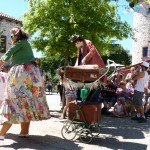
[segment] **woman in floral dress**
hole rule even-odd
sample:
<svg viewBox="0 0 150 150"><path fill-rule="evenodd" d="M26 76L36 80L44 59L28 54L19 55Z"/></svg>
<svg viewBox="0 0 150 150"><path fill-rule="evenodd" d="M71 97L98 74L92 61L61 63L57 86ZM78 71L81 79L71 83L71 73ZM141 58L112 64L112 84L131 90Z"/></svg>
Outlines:
<svg viewBox="0 0 150 150"><path fill-rule="evenodd" d="M7 132L11 126L12 124L16 124L20 123L21 125L21 131L19 135L20 136L27 136L29 131L30 121L36 121L49 119L50 117L49 109L46 100L45 89L43 80L38 66L36 65L34 56L30 45L27 39L28 39L28 35L23 31L22 31L20 27L16 27L12 29L11 28L12 47L1 57L0 64L0 70L5 63L7 61L11 58L12 60L12 66L10 69L6 83L6 89L4 95L4 100L0 108L0 124L2 124L2 127L0 131L0 139L3 140Z"/></svg>

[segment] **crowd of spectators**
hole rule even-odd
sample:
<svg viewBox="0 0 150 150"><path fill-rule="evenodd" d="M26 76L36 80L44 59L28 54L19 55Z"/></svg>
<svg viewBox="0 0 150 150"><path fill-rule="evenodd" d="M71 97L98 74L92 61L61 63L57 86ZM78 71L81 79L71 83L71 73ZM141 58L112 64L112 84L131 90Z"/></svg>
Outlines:
<svg viewBox="0 0 150 150"><path fill-rule="evenodd" d="M134 87L136 82L137 81L133 81L132 78L137 75L140 71L140 66L134 66L136 67L131 67L130 72L126 74L121 73L118 69L109 79L108 79L106 84L103 88L101 92L102 94L102 104L103 102L102 109L102 114L105 115L111 115L114 117L120 117L118 118L127 117L133 117L136 112L136 110L133 104ZM147 119L150 113L150 78L147 82L147 83L144 88L144 96L142 100L143 101L143 105L145 117Z"/></svg>

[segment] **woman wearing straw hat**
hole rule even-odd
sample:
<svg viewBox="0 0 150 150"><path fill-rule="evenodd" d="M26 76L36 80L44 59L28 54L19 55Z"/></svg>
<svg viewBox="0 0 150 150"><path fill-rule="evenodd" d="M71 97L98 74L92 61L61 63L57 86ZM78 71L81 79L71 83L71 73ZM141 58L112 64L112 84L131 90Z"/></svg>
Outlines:
<svg viewBox="0 0 150 150"><path fill-rule="evenodd" d="M30 45L27 39L28 39L28 34L23 31L22 31L20 27L16 27L12 29L11 28L12 47L1 57L0 64L0 70L5 63L5 62L12 58L12 66L10 69L6 83L5 99L1 107L0 108L0 118L2 126L2 128L0 131L0 139L4 140L4 137L11 126L13 124L20 123L21 125L21 131L19 135L20 136L26 136L30 133L29 132L30 121L35 121L49 119L50 117L49 109L46 100L46 98L44 90L44 84L40 73L39 68L34 61L35 59Z"/></svg>

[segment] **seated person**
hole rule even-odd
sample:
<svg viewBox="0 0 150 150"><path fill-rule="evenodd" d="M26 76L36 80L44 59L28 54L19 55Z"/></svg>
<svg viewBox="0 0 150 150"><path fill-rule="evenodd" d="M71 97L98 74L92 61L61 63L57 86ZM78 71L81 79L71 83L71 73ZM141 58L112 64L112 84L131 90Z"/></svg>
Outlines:
<svg viewBox="0 0 150 150"><path fill-rule="evenodd" d="M134 106L133 105L132 98L131 97L127 97L124 104L124 109L125 115L131 117L134 111Z"/></svg>
<svg viewBox="0 0 150 150"><path fill-rule="evenodd" d="M150 109L150 79L145 86L144 89L145 98L144 96L145 101L144 110L146 119L148 117L148 113Z"/></svg>
<svg viewBox="0 0 150 150"><path fill-rule="evenodd" d="M108 111L113 105L114 107L114 105L116 102L116 89L114 85L112 84L110 84L106 86L105 89L102 90L101 93L103 100L104 107L102 109L102 114L104 114L108 113Z"/></svg>
<svg viewBox="0 0 150 150"><path fill-rule="evenodd" d="M129 97L133 94L133 90L131 89L126 88L126 83L123 81L121 81L118 88L116 89L116 93L118 97L125 97L123 98Z"/></svg>
<svg viewBox="0 0 150 150"><path fill-rule="evenodd" d="M123 105L122 104L122 100L123 99L119 98L118 97L117 102L114 107L114 110L112 112L112 116L117 117L119 118L124 116Z"/></svg>
<svg viewBox="0 0 150 150"><path fill-rule="evenodd" d="M146 104L144 112L146 120L148 117L148 115L150 111L150 96L147 101L147 104Z"/></svg>

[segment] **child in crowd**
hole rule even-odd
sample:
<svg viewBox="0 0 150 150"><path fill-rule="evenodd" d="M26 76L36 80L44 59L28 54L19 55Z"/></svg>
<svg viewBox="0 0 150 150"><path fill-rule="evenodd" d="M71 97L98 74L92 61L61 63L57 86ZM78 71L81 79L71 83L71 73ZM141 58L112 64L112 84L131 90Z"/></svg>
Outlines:
<svg viewBox="0 0 150 150"><path fill-rule="evenodd" d="M146 119L147 119L149 111L150 111L150 78L144 88L145 99L144 104L144 112Z"/></svg>
<svg viewBox="0 0 150 150"><path fill-rule="evenodd" d="M60 119L65 119L66 115L66 113L69 107L69 103L75 100L75 90L73 87L72 89L67 78L64 78L65 93L66 104L63 109L62 115L61 115Z"/></svg>
<svg viewBox="0 0 150 150"><path fill-rule="evenodd" d="M0 107L2 105L4 98L4 96L6 85L7 73L3 72L0 72ZM1 119L3 118L5 120L3 116L2 115ZM0 124L1 124L2 120L0 120Z"/></svg>
<svg viewBox="0 0 150 150"><path fill-rule="evenodd" d="M117 100L117 102L114 107L114 110L112 112L112 116L120 118L124 116L123 106L122 103L122 99L119 97Z"/></svg>
<svg viewBox="0 0 150 150"><path fill-rule="evenodd" d="M10 65L4 65L2 68L1 72L0 73L0 105L3 100L4 92L5 92L6 84L7 74L10 68Z"/></svg>
<svg viewBox="0 0 150 150"><path fill-rule="evenodd" d="M144 112L146 120L148 117L148 113L150 110L150 96L147 101L147 104L146 104Z"/></svg>
<svg viewBox="0 0 150 150"><path fill-rule="evenodd" d="M132 102L132 98L130 97L126 97L126 99L124 105L124 109L125 115L131 117L131 116L134 111L134 107Z"/></svg>
<svg viewBox="0 0 150 150"><path fill-rule="evenodd" d="M125 97L123 98L130 96L131 95L133 91L131 91L131 89L126 88L126 83L123 81L121 81L118 88L116 89L116 93L118 97Z"/></svg>

